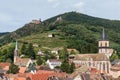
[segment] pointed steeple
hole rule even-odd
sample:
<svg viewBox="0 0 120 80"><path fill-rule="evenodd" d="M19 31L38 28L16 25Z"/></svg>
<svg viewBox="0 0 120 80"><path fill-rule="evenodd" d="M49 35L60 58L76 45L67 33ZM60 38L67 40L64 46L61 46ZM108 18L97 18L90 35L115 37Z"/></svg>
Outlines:
<svg viewBox="0 0 120 80"><path fill-rule="evenodd" d="M14 54L14 63L16 63L18 56L19 58L18 53L18 42L16 41L15 49Z"/></svg>
<svg viewBox="0 0 120 80"><path fill-rule="evenodd" d="M102 36L102 40L106 40L105 31L103 27Z"/></svg>
<svg viewBox="0 0 120 80"><path fill-rule="evenodd" d="M15 49L17 52L18 48L18 42L16 40L16 44Z"/></svg>

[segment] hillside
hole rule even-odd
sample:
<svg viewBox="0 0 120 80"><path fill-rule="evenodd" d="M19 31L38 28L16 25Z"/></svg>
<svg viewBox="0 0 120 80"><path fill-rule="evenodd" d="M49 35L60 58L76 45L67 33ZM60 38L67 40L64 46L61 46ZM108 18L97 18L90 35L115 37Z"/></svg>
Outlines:
<svg viewBox="0 0 120 80"><path fill-rule="evenodd" d="M104 27L107 35L107 40L108 38L111 42L111 47L116 48L114 49L120 50L119 48L120 46L120 21L115 20L111 20L94 17L79 13L75 12L71 12L67 13L61 14L60 15L50 18L44 21L40 24L34 24L30 23L25 25L21 28L11 33L5 35L1 37L0 38L0 45L4 45L8 43L13 42L17 39L19 42L24 43L31 43L39 45L40 48L46 47L49 48L64 47L74 48L78 49L81 53L93 52L97 52L97 42L101 37L102 28ZM53 34L56 36L52 38L50 38L48 36L49 34Z"/></svg>
<svg viewBox="0 0 120 80"><path fill-rule="evenodd" d="M9 33L10 32L2 32L4 33L0 33L0 37Z"/></svg>

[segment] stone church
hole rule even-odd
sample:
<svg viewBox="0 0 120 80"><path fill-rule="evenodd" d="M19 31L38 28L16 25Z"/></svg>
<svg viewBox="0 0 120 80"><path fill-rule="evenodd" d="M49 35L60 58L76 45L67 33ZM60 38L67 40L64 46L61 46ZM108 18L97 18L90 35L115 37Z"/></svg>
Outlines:
<svg viewBox="0 0 120 80"><path fill-rule="evenodd" d="M113 49L111 49L109 44L109 40L106 39L105 31L103 27L102 36L101 40L98 41L98 50L99 48L98 53L95 53L91 54L93 53L83 54L79 54L75 55L74 59L72 61L76 64L74 65L81 66L85 66L89 68L89 72L90 71L94 69L95 73L99 73L98 74L102 73L106 74L110 74L110 70L111 64L109 60L109 58L112 54L113 53Z"/></svg>
<svg viewBox="0 0 120 80"><path fill-rule="evenodd" d="M109 58L112 54L114 50L110 48L110 44L109 40L107 40L105 33L105 31L103 27L102 36L101 40L98 41L98 49L99 47L98 53L100 53L104 54Z"/></svg>
<svg viewBox="0 0 120 80"><path fill-rule="evenodd" d="M19 66L20 67L28 67L29 65L29 64L33 63L33 60L32 60L28 58L21 58L18 52L18 42L16 40L16 44L14 52L14 64Z"/></svg>

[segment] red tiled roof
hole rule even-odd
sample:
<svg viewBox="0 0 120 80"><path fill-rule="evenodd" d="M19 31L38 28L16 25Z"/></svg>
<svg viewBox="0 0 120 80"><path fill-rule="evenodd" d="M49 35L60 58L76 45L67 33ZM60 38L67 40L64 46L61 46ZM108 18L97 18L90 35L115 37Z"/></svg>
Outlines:
<svg viewBox="0 0 120 80"><path fill-rule="evenodd" d="M37 74L49 74L54 73L54 71L50 71L44 70L41 70L37 71Z"/></svg>
<svg viewBox="0 0 120 80"><path fill-rule="evenodd" d="M29 77L33 80L46 80L50 77L54 76L59 77L66 77L66 73L57 73L53 71L40 70L35 74L29 75Z"/></svg>
<svg viewBox="0 0 120 80"><path fill-rule="evenodd" d="M6 66L10 66L10 63L5 63L1 62L0 65L0 67L4 68Z"/></svg>
<svg viewBox="0 0 120 80"><path fill-rule="evenodd" d="M6 66L2 69L5 70L7 70L5 71L9 70L9 66Z"/></svg>
<svg viewBox="0 0 120 80"><path fill-rule="evenodd" d="M21 77L18 77L14 78L14 80L26 80L26 78Z"/></svg>
<svg viewBox="0 0 120 80"><path fill-rule="evenodd" d="M19 73L25 73L26 69L26 67L18 67L20 68Z"/></svg>
<svg viewBox="0 0 120 80"><path fill-rule="evenodd" d="M5 74L6 77L11 78L26 78L31 75L33 74L30 73L20 73L16 74Z"/></svg>

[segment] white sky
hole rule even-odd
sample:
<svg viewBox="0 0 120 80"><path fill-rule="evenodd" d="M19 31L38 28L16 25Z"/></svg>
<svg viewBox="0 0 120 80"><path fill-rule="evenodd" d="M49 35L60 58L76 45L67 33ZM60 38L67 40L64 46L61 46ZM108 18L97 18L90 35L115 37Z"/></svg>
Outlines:
<svg viewBox="0 0 120 80"><path fill-rule="evenodd" d="M115 19L119 20L120 18L120 0L1 0L0 3L0 32L13 31L21 27L25 24L29 22L33 19L37 19L42 18L40 19L44 20L46 19L62 13L73 11L75 11L89 15L97 17L111 19Z"/></svg>

